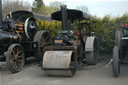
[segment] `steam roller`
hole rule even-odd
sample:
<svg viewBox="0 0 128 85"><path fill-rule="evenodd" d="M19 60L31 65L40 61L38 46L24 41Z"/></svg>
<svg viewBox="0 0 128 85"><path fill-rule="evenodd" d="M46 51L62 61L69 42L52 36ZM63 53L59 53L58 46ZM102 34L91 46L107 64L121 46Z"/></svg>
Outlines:
<svg viewBox="0 0 128 85"><path fill-rule="evenodd" d="M71 25L73 24L75 20L87 21L88 20L90 21L92 17L88 14L87 13L85 17L82 11L73 9L67 9L65 5L61 5L61 10L56 12L52 13L51 17L53 20L57 20L62 21L62 30L58 32L57 36L53 40L53 44L49 45L44 47L43 51L44 55L43 53L42 69L46 75L51 76L69 76L71 77L75 75L77 68L79 65L87 63L85 64L95 65L97 64L99 55L98 44L98 39L94 36L92 34L90 30L90 23L82 22L77 23L78 26L77 29L73 29L75 28ZM87 28L88 26L88 30Z"/></svg>

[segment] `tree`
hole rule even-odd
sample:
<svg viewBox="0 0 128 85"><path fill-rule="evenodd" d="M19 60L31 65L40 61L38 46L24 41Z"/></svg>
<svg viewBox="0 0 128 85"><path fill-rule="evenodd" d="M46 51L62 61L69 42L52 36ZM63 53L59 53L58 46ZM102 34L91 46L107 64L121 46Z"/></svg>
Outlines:
<svg viewBox="0 0 128 85"><path fill-rule="evenodd" d="M58 10L56 7L44 6L43 6L36 12L38 13L46 16L50 16L51 14L52 13Z"/></svg>
<svg viewBox="0 0 128 85"><path fill-rule="evenodd" d="M84 12L88 13L89 12L88 7L82 5L75 8L78 9Z"/></svg>
<svg viewBox="0 0 128 85"><path fill-rule="evenodd" d="M52 7L58 8L56 9L59 10L61 5L64 5L64 3L57 1L53 1L55 2L51 2L50 5Z"/></svg>
<svg viewBox="0 0 128 85"><path fill-rule="evenodd" d="M49 5L51 6L48 6L44 5L43 1L41 0L35 0L33 3L32 11L39 14L47 16L50 16L51 14L52 13L58 10L59 10L60 7L59 6L63 3L59 2L53 2Z"/></svg>
<svg viewBox="0 0 128 85"><path fill-rule="evenodd" d="M2 10L3 14L4 17L12 11L23 10L30 10L30 4L19 0L13 0L15 1L11 0L3 0L3 6L2 4L3 7L2 8L3 12Z"/></svg>
<svg viewBox="0 0 128 85"><path fill-rule="evenodd" d="M37 13L39 9L43 6L44 6L43 0L36 0L33 2L32 11Z"/></svg>

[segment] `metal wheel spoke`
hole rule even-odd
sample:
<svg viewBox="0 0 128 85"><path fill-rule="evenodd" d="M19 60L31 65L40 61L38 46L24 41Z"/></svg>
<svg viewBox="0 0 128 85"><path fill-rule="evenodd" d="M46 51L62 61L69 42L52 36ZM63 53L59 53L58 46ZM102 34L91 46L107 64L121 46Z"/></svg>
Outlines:
<svg viewBox="0 0 128 85"><path fill-rule="evenodd" d="M16 68L16 61L12 63L12 65L15 69Z"/></svg>
<svg viewBox="0 0 128 85"><path fill-rule="evenodd" d="M17 54L18 56L21 52L21 49L19 48L17 48Z"/></svg>
<svg viewBox="0 0 128 85"><path fill-rule="evenodd" d="M17 52L17 47L14 47L13 51L14 51L16 55Z"/></svg>
<svg viewBox="0 0 128 85"><path fill-rule="evenodd" d="M16 53L19 51L18 46L16 49Z"/></svg>
<svg viewBox="0 0 128 85"><path fill-rule="evenodd" d="M20 51L18 51L17 54L17 56L23 53Z"/></svg>
<svg viewBox="0 0 128 85"><path fill-rule="evenodd" d="M47 42L47 40L49 36L45 37L46 38L43 37L41 41L42 41L41 44L46 44Z"/></svg>
<svg viewBox="0 0 128 85"><path fill-rule="evenodd" d="M12 58L11 61L14 61L15 59L16 58Z"/></svg>
<svg viewBox="0 0 128 85"><path fill-rule="evenodd" d="M17 65L20 63L22 63L22 57L24 56L17 56Z"/></svg>
<svg viewBox="0 0 128 85"><path fill-rule="evenodd" d="M23 61L21 60L16 61L20 64L22 64Z"/></svg>
<svg viewBox="0 0 128 85"><path fill-rule="evenodd" d="M49 36L47 36L44 40L46 41L47 40Z"/></svg>
<svg viewBox="0 0 128 85"><path fill-rule="evenodd" d="M23 62L18 62L21 60L17 60L16 63L18 69L22 63Z"/></svg>
<svg viewBox="0 0 128 85"><path fill-rule="evenodd" d="M44 39L44 37L42 38L41 39L40 45L43 44L44 44L45 37Z"/></svg>
<svg viewBox="0 0 128 85"><path fill-rule="evenodd" d="M16 55L14 51L12 51L13 55Z"/></svg>
<svg viewBox="0 0 128 85"><path fill-rule="evenodd" d="M18 67L22 64L21 60L17 60L17 65Z"/></svg>
<svg viewBox="0 0 128 85"><path fill-rule="evenodd" d="M11 64L14 64L14 60L16 59L12 59L10 60Z"/></svg>
<svg viewBox="0 0 128 85"><path fill-rule="evenodd" d="M18 65L16 60L15 64L15 68L18 68Z"/></svg>
<svg viewBox="0 0 128 85"><path fill-rule="evenodd" d="M22 59L22 56L18 56L18 59Z"/></svg>
<svg viewBox="0 0 128 85"><path fill-rule="evenodd" d="M10 56L12 57L10 58L15 59L15 56L13 55Z"/></svg>

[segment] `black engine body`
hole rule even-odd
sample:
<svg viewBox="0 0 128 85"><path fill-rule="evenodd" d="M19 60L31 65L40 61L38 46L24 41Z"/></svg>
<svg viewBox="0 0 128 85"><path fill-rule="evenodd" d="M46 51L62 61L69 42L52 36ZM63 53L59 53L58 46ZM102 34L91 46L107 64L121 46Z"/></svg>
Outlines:
<svg viewBox="0 0 128 85"><path fill-rule="evenodd" d="M11 16L10 14L6 16L8 17L7 18L1 21L0 22L2 23L0 27L0 61L5 61L5 55L4 55L5 53L8 49L11 44L21 44L21 45L24 49L25 55L26 57L31 56L32 56L34 52L37 48L38 47L33 46L36 44L37 46L37 42L36 42L33 40L34 36L38 30L35 20L34 15L32 12L26 11L15 11L17 12L13 12ZM22 17L21 15L22 13Z"/></svg>

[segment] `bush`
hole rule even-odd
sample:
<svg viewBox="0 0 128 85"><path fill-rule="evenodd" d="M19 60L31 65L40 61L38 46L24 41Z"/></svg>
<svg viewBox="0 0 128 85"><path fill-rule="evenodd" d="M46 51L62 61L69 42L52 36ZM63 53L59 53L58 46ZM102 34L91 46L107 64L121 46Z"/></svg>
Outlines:
<svg viewBox="0 0 128 85"><path fill-rule="evenodd" d="M36 21L39 28L39 30L48 30L50 32L51 38L55 38L59 30L62 30L62 27L61 22L57 21L48 21L38 20Z"/></svg>
<svg viewBox="0 0 128 85"><path fill-rule="evenodd" d="M96 20L94 23L92 20L91 25L91 31L94 32L95 32L95 36L97 36L99 40L100 44L100 53L105 54L111 54L112 52L113 46L114 48L115 38L115 31L118 29L120 29L121 24L125 24L128 23L128 14L124 14L123 16L114 18L110 18L112 17L108 15L101 19L102 18L97 18L96 16ZM49 31L51 35L52 38L54 38L57 34L58 31L62 29L62 27L61 22L55 21L45 21L45 24L44 21L37 20L38 25L40 29L41 30L45 29ZM78 27L77 24L73 24L74 26L74 28L77 28Z"/></svg>

